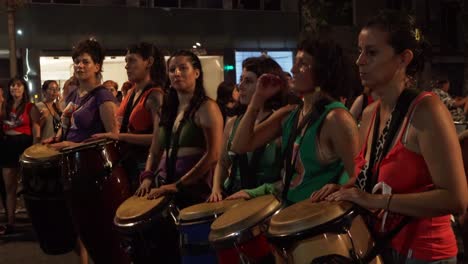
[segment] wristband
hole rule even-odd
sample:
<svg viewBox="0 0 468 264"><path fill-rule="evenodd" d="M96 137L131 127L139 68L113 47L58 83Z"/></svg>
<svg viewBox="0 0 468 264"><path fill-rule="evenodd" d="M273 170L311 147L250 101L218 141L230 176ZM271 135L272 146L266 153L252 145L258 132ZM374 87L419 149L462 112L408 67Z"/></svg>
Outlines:
<svg viewBox="0 0 468 264"><path fill-rule="evenodd" d="M388 211L389 211L390 203L393 196L393 194L390 194L387 199L386 207L385 210Z"/></svg>
<svg viewBox="0 0 468 264"><path fill-rule="evenodd" d="M152 178L154 176L154 172L146 170L146 171L141 172L139 176L140 183L142 183L144 179L148 178Z"/></svg>

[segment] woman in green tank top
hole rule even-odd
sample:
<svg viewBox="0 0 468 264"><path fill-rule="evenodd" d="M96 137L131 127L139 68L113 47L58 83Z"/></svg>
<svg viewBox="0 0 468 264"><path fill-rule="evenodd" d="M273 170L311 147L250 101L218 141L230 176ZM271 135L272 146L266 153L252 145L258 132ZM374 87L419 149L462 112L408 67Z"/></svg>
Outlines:
<svg viewBox="0 0 468 264"><path fill-rule="evenodd" d="M304 40L299 44L295 62L291 71L294 75L294 90L303 96L304 100L303 106L287 106L280 109L259 125L255 127L255 121L266 100L275 94L280 88L273 75L264 75L259 78L256 90L234 138L231 150L237 153L244 153L252 150L280 136L282 137L282 151L289 147L292 153L284 163L291 167L292 179L286 194L288 202L293 203L306 199L315 191L328 183L335 182L344 182L348 180L348 175L353 175L354 169L353 159L357 155L359 146L358 130L356 123L345 107L337 100L342 96L348 97L351 91L350 75L346 72L351 69L347 64L341 48L329 39L308 38ZM284 184L278 182L274 184L264 184L258 188L242 190L227 198L250 198L271 193L275 194L282 191ZM297 131L294 138L289 139L293 129Z"/></svg>
<svg viewBox="0 0 468 264"><path fill-rule="evenodd" d="M278 181L280 176L279 171L278 160L280 152L278 140L274 139L261 146L255 151L248 152L245 156L237 155L230 153L230 149L234 135L235 135L242 116L237 116L230 119L226 124L224 135L224 145L222 149L221 157L217 164L214 175L212 191L209 201L216 202L223 199L223 193L229 195L243 188L252 187L256 187L264 183L272 183ZM248 105L256 88L258 77L265 73L270 73L280 77L286 81L281 67L277 62L270 58L265 56L248 58L243 61L241 78L239 86L239 101L241 105ZM283 100L284 96L277 96L262 107L254 123L259 124L272 114L274 110L284 105Z"/></svg>

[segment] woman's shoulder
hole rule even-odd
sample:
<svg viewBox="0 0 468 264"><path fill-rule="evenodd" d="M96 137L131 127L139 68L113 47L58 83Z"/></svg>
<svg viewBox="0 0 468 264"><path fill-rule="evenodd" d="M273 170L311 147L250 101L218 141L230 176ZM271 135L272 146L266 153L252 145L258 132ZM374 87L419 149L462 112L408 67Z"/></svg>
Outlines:
<svg viewBox="0 0 468 264"><path fill-rule="evenodd" d="M92 90L93 96L98 103L99 104L103 103L107 101L111 101L115 102L116 100L112 93L103 86L98 86L98 88L97 86L93 92Z"/></svg>

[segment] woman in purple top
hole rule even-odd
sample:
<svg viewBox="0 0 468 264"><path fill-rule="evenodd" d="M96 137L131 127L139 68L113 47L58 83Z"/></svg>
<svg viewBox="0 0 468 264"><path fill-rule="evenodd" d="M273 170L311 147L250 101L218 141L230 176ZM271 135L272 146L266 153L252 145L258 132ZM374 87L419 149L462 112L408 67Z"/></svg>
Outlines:
<svg viewBox="0 0 468 264"><path fill-rule="evenodd" d="M65 125L64 134L65 141L50 145L58 150L67 147L77 146L81 142L89 138L95 133L109 132L118 133L118 129L115 114L115 98L107 89L100 85L101 79L102 65L104 58L104 52L97 40L90 39L78 43L75 47L72 55L74 66L74 75L79 83L79 87L68 97L71 99L65 109L63 115L69 115L70 123Z"/></svg>

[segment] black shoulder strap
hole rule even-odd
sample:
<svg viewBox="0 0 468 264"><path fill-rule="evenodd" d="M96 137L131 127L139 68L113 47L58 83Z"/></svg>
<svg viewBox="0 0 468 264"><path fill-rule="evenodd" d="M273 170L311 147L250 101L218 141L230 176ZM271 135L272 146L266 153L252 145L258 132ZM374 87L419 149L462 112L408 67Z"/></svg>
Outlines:
<svg viewBox="0 0 468 264"><path fill-rule="evenodd" d="M240 154L238 158L241 183L241 189L249 189L257 187L259 179L254 175L257 171L259 163L265 151L266 145L264 145L254 150L249 163L247 154ZM260 121L260 123L264 121L270 117L272 113L269 113L264 119Z"/></svg>
<svg viewBox="0 0 468 264"><path fill-rule="evenodd" d="M184 116L179 123L176 131L172 134L172 128L168 129L166 135L168 139L166 146L166 168L168 183L174 182L178 180L175 176L176 168L177 154L178 154L180 135L182 130L189 117L185 117L185 113ZM168 150L172 149L172 151Z"/></svg>
<svg viewBox="0 0 468 264"><path fill-rule="evenodd" d="M392 114L392 120L391 120L388 133L384 143L382 157L381 159L388 153L389 149L404 118L407 114L410 106L415 99L420 93L420 91L413 89L405 89L399 97L393 113ZM363 257L364 263L368 263L374 259L377 255L381 253L388 244L413 218L405 215L403 218L394 229L388 232L383 236L376 240L375 246ZM374 185L378 177L379 171L379 167L378 167L375 174L371 177ZM375 157L371 157L371 160L369 162L369 168L373 168L374 164ZM373 143L372 145L372 150L376 147ZM374 127L374 131L379 129ZM376 118L377 120L378 116L377 114Z"/></svg>
<svg viewBox="0 0 468 264"><path fill-rule="evenodd" d="M363 98L361 113L365 110L364 109L368 106L368 96L364 93L362 94Z"/></svg>
<svg viewBox="0 0 468 264"><path fill-rule="evenodd" d="M287 196L290 186L294 169L294 165L299 154L299 150L295 157L293 157L293 152L294 142L297 136L304 128L307 129L310 125L314 123L319 119L325 108L325 105L331 101L327 98L323 98L318 102L316 103L310 113L305 116L300 124L298 126L298 121L300 112L302 111L303 105L299 106L293 118L293 125L284 151L282 160L286 162L284 178L284 185L282 193L282 197L283 201L287 201Z"/></svg>
<svg viewBox="0 0 468 264"><path fill-rule="evenodd" d="M135 97L136 93L134 89L125 107L125 110L120 129L120 133L127 133L128 131L129 119L132 112L135 106L139 101L142 95L148 90L154 86L153 83L148 83L143 89L135 101Z"/></svg>
<svg viewBox="0 0 468 264"><path fill-rule="evenodd" d="M401 124L403 120L406 115L411 104L414 100L420 93L420 92L414 89L405 89L400 95L398 99L394 110L392 113L392 119L390 123L389 128L384 143L381 156L380 157L379 162L385 157L389 150ZM371 156L369 162L369 168L372 168L376 165L375 162L376 149L380 118L379 112L377 112L374 125L373 141L371 149ZM372 182L366 183L366 190L371 191L377 180L379 171L378 167L376 172L369 180Z"/></svg>

